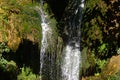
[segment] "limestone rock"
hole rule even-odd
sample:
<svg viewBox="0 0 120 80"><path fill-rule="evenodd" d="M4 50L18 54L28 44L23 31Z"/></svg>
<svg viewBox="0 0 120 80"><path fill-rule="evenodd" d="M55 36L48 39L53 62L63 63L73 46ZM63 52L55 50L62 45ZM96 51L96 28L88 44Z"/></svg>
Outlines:
<svg viewBox="0 0 120 80"><path fill-rule="evenodd" d="M119 58L120 60L120 55L116 56L113 56L110 60L107 65L103 70L101 75L103 76L101 77L105 77L113 75L117 73L120 69L120 62Z"/></svg>

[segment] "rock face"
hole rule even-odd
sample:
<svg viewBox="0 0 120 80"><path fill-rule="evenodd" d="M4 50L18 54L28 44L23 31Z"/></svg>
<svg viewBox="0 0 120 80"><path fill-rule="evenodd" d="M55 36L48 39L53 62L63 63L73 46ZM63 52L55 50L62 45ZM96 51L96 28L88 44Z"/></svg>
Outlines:
<svg viewBox="0 0 120 80"><path fill-rule="evenodd" d="M114 76L116 75L116 79L115 77L114 79L117 80L118 78L117 77L119 77L119 75L117 75L115 74L119 73L120 69L120 62L119 58L120 60L120 55L116 56L114 56L110 58L110 59L104 68L99 75L92 76L88 77L84 78L86 77L82 77L82 80L108 80L108 77L110 80L112 79L109 77Z"/></svg>
<svg viewBox="0 0 120 80"><path fill-rule="evenodd" d="M25 0L18 1L6 0L8 1L0 0L0 5L1 3L0 8L0 43L2 42L6 43L9 48L14 51L17 49L18 49L19 45L22 41L24 39L28 39L34 43L37 40L34 38L38 38L37 35L40 34L38 28L40 28L40 20L38 16L37 11L36 12L33 6L30 9L30 4L32 4L32 2L30 1L23 1Z"/></svg>
<svg viewBox="0 0 120 80"><path fill-rule="evenodd" d="M32 68L32 73L39 74L39 50L39 45L41 37L40 20L40 16L38 12L39 11L36 11L35 7L38 6L37 2L35 2L36 0L0 0L0 76L1 74L0 79L5 80L17 80L17 79L18 74L22 74L21 68L24 67L30 67L31 70ZM26 80L25 78L21 80ZM36 80L34 79L33 79L31 80ZM22 77L21 77L20 78L24 78ZM31 2L33 1L33 3ZM24 70L23 71L24 73ZM19 80L21 79L18 79Z"/></svg>
<svg viewBox="0 0 120 80"><path fill-rule="evenodd" d="M119 58L120 60L120 55L116 56L113 56L110 60L107 65L103 70L101 76L102 77L106 78L106 77L114 75L120 71L120 62Z"/></svg>

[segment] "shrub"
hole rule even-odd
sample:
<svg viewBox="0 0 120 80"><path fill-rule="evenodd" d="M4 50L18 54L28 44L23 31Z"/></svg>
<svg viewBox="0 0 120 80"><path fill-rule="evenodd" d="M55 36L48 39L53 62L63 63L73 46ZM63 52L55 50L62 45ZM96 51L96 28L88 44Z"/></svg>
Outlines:
<svg viewBox="0 0 120 80"><path fill-rule="evenodd" d="M40 80L38 75L32 73L31 69L27 67L23 67L22 69L21 67L21 73L18 75L17 80Z"/></svg>

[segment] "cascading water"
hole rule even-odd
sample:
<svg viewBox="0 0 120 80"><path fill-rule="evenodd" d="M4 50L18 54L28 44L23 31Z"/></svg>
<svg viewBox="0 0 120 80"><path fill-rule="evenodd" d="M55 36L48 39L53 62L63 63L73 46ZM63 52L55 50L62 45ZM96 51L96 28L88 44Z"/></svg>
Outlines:
<svg viewBox="0 0 120 80"><path fill-rule="evenodd" d="M41 24L42 28L42 40L41 45L42 43L40 54L40 73L42 76L42 71L44 62L45 52L48 45L47 43L47 39L46 35L47 37L47 33L49 30L48 25L46 23L42 22Z"/></svg>
<svg viewBox="0 0 120 80"><path fill-rule="evenodd" d="M68 31L70 32L68 32L69 34L69 38L68 43L64 51L63 64L61 65L62 75L62 80L79 80L79 76L80 68L79 70L81 63L80 65L81 61L80 46L80 28L82 16L82 10L84 7L84 0L82 0L80 3L82 4L78 4L79 0L73 0L77 6L77 7L73 5L75 7L74 9L74 13L71 14L73 14L68 21L68 27L70 27ZM41 4L39 8L39 11L41 16L41 20L42 34L41 48L40 53L40 76L44 75L44 72L46 76L46 70L44 70L45 67L45 69L49 68L47 66L54 67L55 63L54 62L53 56L50 57L50 61L49 59L48 61L49 57L48 59L49 56L45 54L46 52L46 50L48 46L48 38L50 38L52 34L51 27L50 29L49 22L46 20L48 20L48 16L45 13L43 9L43 2L44 1L40 0L40 4ZM49 72L49 80L56 80L57 78L56 79L50 76L54 76L55 77L53 73L57 73L53 71L54 68L50 68L49 70L47 70L47 74ZM47 58L48 62L46 62L45 58L46 60ZM48 35L49 33L49 37ZM50 70L52 71L48 71Z"/></svg>
<svg viewBox="0 0 120 80"><path fill-rule="evenodd" d="M40 1L41 6L40 4L41 7L39 9L41 17L41 21L42 33L42 39L41 44L40 57L40 76L42 76L42 74L44 63L45 62L44 59L46 55L45 56L46 49L48 46L47 40L48 38L47 39L49 33L49 38L51 35L50 34L51 30L49 26L48 27L47 16L44 11L42 7L43 7L43 1L41 0Z"/></svg>
<svg viewBox="0 0 120 80"><path fill-rule="evenodd" d="M61 67L62 71L62 80L79 80L79 74L80 76L79 72L80 74L81 60L80 45L80 28L82 16L82 11L84 7L84 0L81 1L79 5L78 0L75 0L75 3L73 4L77 4L77 9L75 6L75 11L72 12L74 12L72 16L70 16L71 18L69 21L67 26L71 27L69 29L68 35L69 35L68 39L69 38L67 46L66 46L64 51L63 52L64 55L62 65Z"/></svg>
<svg viewBox="0 0 120 80"><path fill-rule="evenodd" d="M56 68L55 70L56 66L56 53L57 52L53 51L53 47L55 50L56 43L55 45L56 41L56 37L55 39L54 34L57 34L55 27L56 27L56 23L54 18L52 16L51 18L51 13L48 9L48 7L47 10L44 10L47 6L47 4L42 1L44 0L40 0L40 6L35 8L38 10L38 11L41 17L41 20L42 34L41 48L40 53L40 80L44 79L47 80L56 80L56 74L57 76L56 72ZM46 11L48 10L49 12Z"/></svg>

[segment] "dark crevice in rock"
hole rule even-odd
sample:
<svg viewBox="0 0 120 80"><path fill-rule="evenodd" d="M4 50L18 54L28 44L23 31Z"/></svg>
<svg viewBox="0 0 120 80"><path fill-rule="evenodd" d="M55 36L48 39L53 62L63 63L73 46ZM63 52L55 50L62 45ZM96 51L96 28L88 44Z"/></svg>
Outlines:
<svg viewBox="0 0 120 80"><path fill-rule="evenodd" d="M70 0L46 0L46 2L50 5L51 9L55 16L58 21L60 21L62 16L63 16L64 11L69 1Z"/></svg>
<svg viewBox="0 0 120 80"><path fill-rule="evenodd" d="M33 73L39 74L40 68L40 56L39 51L40 53L39 47L39 43L34 43L31 41L24 39L22 43L20 44L18 49L15 53L13 52L9 53L11 54L4 54L4 57L8 60L14 60L18 66L18 68L20 68L25 67L23 66L30 67L32 69Z"/></svg>

